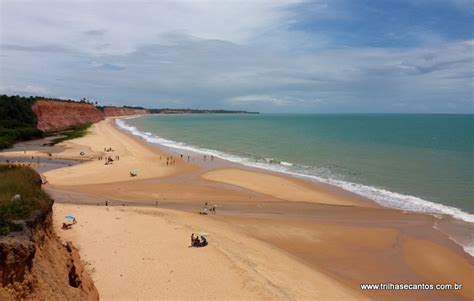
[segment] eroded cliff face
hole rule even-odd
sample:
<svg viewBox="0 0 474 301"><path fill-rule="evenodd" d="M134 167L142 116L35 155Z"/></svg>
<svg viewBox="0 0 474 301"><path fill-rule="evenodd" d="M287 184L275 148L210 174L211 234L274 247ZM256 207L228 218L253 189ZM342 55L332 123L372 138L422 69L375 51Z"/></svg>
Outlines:
<svg viewBox="0 0 474 301"><path fill-rule="evenodd" d="M149 114L149 111L145 109L134 109L130 108L110 107L105 107L104 110L104 117L128 116L131 115L138 115Z"/></svg>
<svg viewBox="0 0 474 301"><path fill-rule="evenodd" d="M35 102L32 108L33 112L36 114L38 121L37 128L43 131L50 132L63 130L75 125L90 123L94 123L102 120L107 117L138 115L149 114L149 111L145 109L137 109L117 107L105 107L102 112L98 108L91 104L74 102L69 102L45 99L40 99Z"/></svg>
<svg viewBox="0 0 474 301"><path fill-rule="evenodd" d="M84 269L77 250L69 243L63 245L53 230L52 221L52 203L47 210L40 211L31 219L24 221L25 229L21 232L15 232L7 236L0 237L0 300L99 300L99 296L91 278Z"/></svg>
<svg viewBox="0 0 474 301"><path fill-rule="evenodd" d="M43 131L56 131L66 129L75 125L89 123L94 123L104 119L102 112L92 105L85 103L66 102L50 100L37 100L33 105L32 109L37 116L38 121L37 128Z"/></svg>

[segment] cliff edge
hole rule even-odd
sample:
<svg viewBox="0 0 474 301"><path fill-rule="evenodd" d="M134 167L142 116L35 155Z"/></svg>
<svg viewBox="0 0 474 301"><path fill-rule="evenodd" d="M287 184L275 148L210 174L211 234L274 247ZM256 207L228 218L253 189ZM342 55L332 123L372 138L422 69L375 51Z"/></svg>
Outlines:
<svg viewBox="0 0 474 301"><path fill-rule="evenodd" d="M145 109L138 109L122 107L104 107L103 111L104 115L104 117L113 117L124 116L135 115L139 115L150 114L149 110Z"/></svg>
<svg viewBox="0 0 474 301"><path fill-rule="evenodd" d="M14 220L15 227L23 229L19 231L14 231L0 237L0 300L99 300L99 296L92 280L84 268L77 250L71 243L62 244L53 229L52 220L52 209L53 201L48 196L45 201L42 193L41 196L43 204L29 214L27 218ZM2 216L24 207L29 204L8 205L3 199L2 204ZM41 181L38 174L39 182L34 177L34 182L28 185L39 185L40 190ZM35 197L38 198L38 193L34 192ZM26 172L35 173L32 170Z"/></svg>
<svg viewBox="0 0 474 301"><path fill-rule="evenodd" d="M48 99L38 99L33 104L32 109L37 118L37 128L43 131L48 132L65 130L74 126L89 123L94 123L102 120L107 117L112 117L149 114L149 111L145 109L122 107L104 107L102 111L92 104L80 102L54 100Z"/></svg>
<svg viewBox="0 0 474 301"><path fill-rule="evenodd" d="M57 131L66 129L79 124L94 123L104 119L102 112L91 104L41 99L36 101L31 108L36 115L38 121L37 128L43 131Z"/></svg>

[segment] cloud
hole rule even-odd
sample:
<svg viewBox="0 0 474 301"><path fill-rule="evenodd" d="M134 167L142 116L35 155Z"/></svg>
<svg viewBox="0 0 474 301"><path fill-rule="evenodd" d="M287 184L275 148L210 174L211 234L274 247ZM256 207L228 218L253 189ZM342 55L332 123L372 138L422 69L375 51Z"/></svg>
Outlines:
<svg viewBox="0 0 474 301"><path fill-rule="evenodd" d="M123 65L111 63L102 63L94 61L89 64L94 68L94 69L108 71L120 71L125 69L125 67Z"/></svg>
<svg viewBox="0 0 474 301"><path fill-rule="evenodd" d="M354 48L320 51L316 54L285 55L275 54L230 42L182 37L175 37L166 44L146 45L127 55L109 55L95 56L93 61L87 56L65 54L61 55L44 53L36 60L32 57L30 63L22 65L23 72L15 73L24 57L15 50L6 51L7 71L10 75L4 82L11 85L19 81L46 86L52 86L51 93L76 98L84 97L101 101L129 104L133 102L151 107L172 107L176 105L199 108L234 108L265 111L326 112L349 111L389 111L409 110L410 106L401 106L396 103L418 103L427 110L441 110L449 100L451 111L454 103L458 110L469 110L469 101L472 89L473 63L471 56L474 47L472 41L451 43L440 47L421 49L392 49Z"/></svg>
<svg viewBox="0 0 474 301"><path fill-rule="evenodd" d="M62 1L48 2L44 1L26 2L2 1L2 21L3 25L1 42L21 46L36 46L46 44L57 44L62 47L91 54L119 54L130 53L142 45L161 41L166 42L168 33L176 33L208 39L227 40L236 43L242 43L262 34L270 28L274 29L286 25L290 12L286 9L302 1L287 0L285 1L228 1L218 4L211 1L177 1L173 2L165 1L152 2L148 1L121 2L113 1ZM109 44L107 48L98 48L98 45Z"/></svg>
<svg viewBox="0 0 474 301"><path fill-rule="evenodd" d="M34 85L18 86L12 85L8 85L10 86L0 86L0 93L7 94L20 94L35 95L39 96L48 94L49 92L50 91L46 88L41 86Z"/></svg>
<svg viewBox="0 0 474 301"><path fill-rule="evenodd" d="M309 99L304 99L288 96L280 97L271 95L261 94L259 95L244 95L230 98L228 101L231 105L235 106L239 106L243 104L247 106L257 104L271 105L283 107L285 106L302 105L313 105L317 104L321 102L321 100Z"/></svg>
<svg viewBox="0 0 474 301"><path fill-rule="evenodd" d="M229 99L229 102L234 105L240 105L243 103L246 105L250 104L261 103L271 105L282 106L286 106L291 104L291 102L286 99L282 98L277 98L273 96L269 95L246 95L242 96L239 96Z"/></svg>
<svg viewBox="0 0 474 301"><path fill-rule="evenodd" d="M106 30L86 30L88 31L84 31L84 34L88 36L103 36L106 32Z"/></svg>
<svg viewBox="0 0 474 301"><path fill-rule="evenodd" d="M424 19L415 24L407 23L405 14L413 7L431 9L428 2L401 2L409 8L398 12L382 6L393 2L368 5L361 2L343 1L297 1L191 2L186 1L170 2L65 1L45 2L1 1L1 26L0 87L10 93L61 95L71 98L87 98L110 104L132 104L154 107L233 108L271 112L472 112L473 40L462 32L451 37L442 32L424 26L428 21ZM443 16L436 14L436 21Z"/></svg>

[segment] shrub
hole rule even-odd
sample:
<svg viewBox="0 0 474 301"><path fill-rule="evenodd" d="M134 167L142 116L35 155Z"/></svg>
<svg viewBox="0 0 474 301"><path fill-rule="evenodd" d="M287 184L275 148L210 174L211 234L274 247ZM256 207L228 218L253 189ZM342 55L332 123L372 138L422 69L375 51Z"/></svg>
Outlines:
<svg viewBox="0 0 474 301"><path fill-rule="evenodd" d="M5 235L12 231L16 231L21 230L21 225L15 224L15 220L26 219L32 216L33 212L40 209L45 208L51 203L51 199L41 188L41 178L35 171L27 167L16 167L0 166L0 235ZM14 201L13 198L16 194L20 195L20 199Z"/></svg>

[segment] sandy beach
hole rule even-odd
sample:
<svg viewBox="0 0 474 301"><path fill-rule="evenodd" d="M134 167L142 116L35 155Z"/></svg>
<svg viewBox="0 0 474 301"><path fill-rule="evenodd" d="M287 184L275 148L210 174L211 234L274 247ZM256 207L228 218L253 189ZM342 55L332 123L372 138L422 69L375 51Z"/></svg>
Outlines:
<svg viewBox="0 0 474 301"><path fill-rule="evenodd" d="M383 208L359 196L326 185L223 163L215 167L188 163L173 154L175 164L166 164L169 153L118 130L112 118L93 125L88 136L62 143L63 152L53 153L52 158L81 158L85 163L44 172L43 176L48 182L45 187L55 200L54 215L57 232L63 240L72 241L79 249L103 300L151 300L156 298L184 300L192 299L279 300L473 300L474 259L445 235L433 227L440 221L432 216ZM462 290L361 290L360 285L365 283L462 283ZM210 244L204 248L190 248L190 234L204 232L208 235ZM47 158L49 154L39 151L18 152L3 152L2 156L30 156ZM60 230L65 215L74 215L79 222L70 230ZM218 214L205 216L197 214L205 202L216 206ZM121 157L108 166L96 158L104 156ZM129 172L135 168L139 171L138 177L131 177ZM104 148L112 148L114 152L104 152ZM449 223L449 218L445 217L442 222Z"/></svg>

